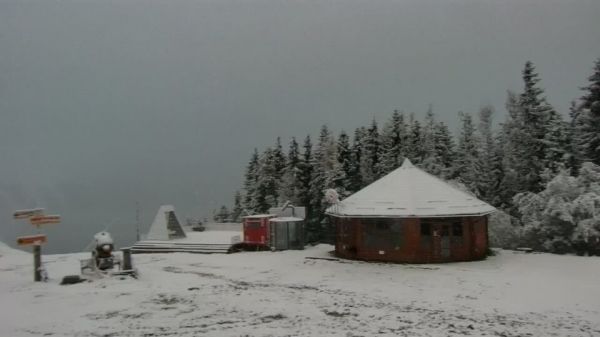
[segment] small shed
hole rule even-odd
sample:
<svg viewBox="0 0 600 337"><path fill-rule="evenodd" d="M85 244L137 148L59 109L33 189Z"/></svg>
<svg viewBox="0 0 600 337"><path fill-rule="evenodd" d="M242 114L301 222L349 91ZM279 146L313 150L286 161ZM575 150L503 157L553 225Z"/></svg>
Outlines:
<svg viewBox="0 0 600 337"><path fill-rule="evenodd" d="M243 233L244 231L243 245L247 247L266 248L273 250L304 249L305 241L304 227L305 207L294 207L288 203L282 207L270 208L268 214L252 215L243 217Z"/></svg>
<svg viewBox="0 0 600 337"><path fill-rule="evenodd" d="M416 167L407 158L402 166L347 198L328 208L326 213L330 216L336 231L336 255L343 258L377 261L411 263L427 263L478 260L485 257L488 249L488 215L496 210L492 206L430 174Z"/></svg>
<svg viewBox="0 0 600 337"><path fill-rule="evenodd" d="M269 219L270 231L270 248L273 250L284 250L293 249L300 250L304 249L305 241L305 228L304 224L305 214L305 207L299 207L293 206L290 202L286 202L283 206L269 209L269 213L276 214L276 217Z"/></svg>
<svg viewBox="0 0 600 337"><path fill-rule="evenodd" d="M276 217L269 220L270 232L270 248L273 250L304 249L304 219L296 217Z"/></svg>

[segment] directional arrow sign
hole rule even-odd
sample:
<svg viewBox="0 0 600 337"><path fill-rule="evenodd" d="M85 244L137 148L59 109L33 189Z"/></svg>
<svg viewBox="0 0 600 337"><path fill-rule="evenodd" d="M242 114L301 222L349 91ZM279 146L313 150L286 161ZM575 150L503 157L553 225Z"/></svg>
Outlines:
<svg viewBox="0 0 600 337"><path fill-rule="evenodd" d="M42 244L47 242L47 238L46 235L40 234L42 235L35 235L18 237L17 240L17 244L20 245L37 245Z"/></svg>
<svg viewBox="0 0 600 337"><path fill-rule="evenodd" d="M60 223L61 219L60 215L37 215L29 218L31 224L33 225L52 224L56 223Z"/></svg>
<svg viewBox="0 0 600 337"><path fill-rule="evenodd" d="M43 208L36 208L34 209L30 209L18 210L14 212L13 217L16 219L25 219L34 216L42 215L44 210Z"/></svg>

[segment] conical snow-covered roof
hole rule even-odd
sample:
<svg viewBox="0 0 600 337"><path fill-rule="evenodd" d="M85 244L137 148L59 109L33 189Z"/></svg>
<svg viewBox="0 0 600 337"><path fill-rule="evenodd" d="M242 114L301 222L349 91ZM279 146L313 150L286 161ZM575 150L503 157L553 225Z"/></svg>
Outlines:
<svg viewBox="0 0 600 337"><path fill-rule="evenodd" d="M347 198L327 209L326 213L333 216L344 217L440 217L473 216L489 214L495 211L494 207L426 172L415 166L406 158L402 166Z"/></svg>
<svg viewBox="0 0 600 337"><path fill-rule="evenodd" d="M175 208L171 205L161 205L150 228L146 240L167 240L181 238L185 238L186 236L175 214Z"/></svg>

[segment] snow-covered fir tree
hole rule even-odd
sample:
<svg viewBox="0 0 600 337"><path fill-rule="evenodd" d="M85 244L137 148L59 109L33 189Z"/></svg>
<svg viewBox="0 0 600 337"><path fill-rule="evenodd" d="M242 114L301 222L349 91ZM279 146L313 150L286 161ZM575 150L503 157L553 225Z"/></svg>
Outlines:
<svg viewBox="0 0 600 337"><path fill-rule="evenodd" d="M581 98L577 110L578 117L576 122L577 134L575 139L584 160L590 161L600 166L600 57L595 63L593 73L589 78L589 84L582 89L586 92Z"/></svg>
<svg viewBox="0 0 600 337"><path fill-rule="evenodd" d="M496 148L495 138L492 127L492 118L494 111L492 106L486 105L481 108L479 112L479 121L477 131L479 140L478 155L478 163L480 170L480 174L477 180L478 190L482 200L493 203L493 200L498 193L498 189L501 179L502 170L501 169L501 160L500 153Z"/></svg>
<svg viewBox="0 0 600 337"><path fill-rule="evenodd" d="M255 147L254 151L246 168L244 186L244 190L243 207L248 211L253 213L257 211L256 197L258 181L258 166L259 156L258 151Z"/></svg>
<svg viewBox="0 0 600 337"><path fill-rule="evenodd" d="M421 124L415 117L411 112L409 120L409 130L407 140L408 146L407 144L405 156L414 164L418 165L422 162L424 155L422 129Z"/></svg>
<svg viewBox="0 0 600 337"><path fill-rule="evenodd" d="M362 145L361 153L360 170L363 182L363 186L366 186L379 178L379 174L377 170L379 165L380 137L376 120L373 119L370 127L366 129L366 133L362 137Z"/></svg>
<svg viewBox="0 0 600 337"><path fill-rule="evenodd" d="M505 163L505 145L507 141L505 139L505 133L502 126L499 131L495 133L494 141L495 145L494 154L495 171L498 171L495 194L489 202L494 206L507 212L509 209L513 198L506 196L506 191L503 185L505 181L506 170Z"/></svg>
<svg viewBox="0 0 600 337"><path fill-rule="evenodd" d="M569 114L570 120L568 126L568 150L567 148L568 157L565 165L570 171L572 175L577 175L580 167L583 160L583 148L580 144L580 129L581 125L579 123L581 122L580 115L581 110L578 107L576 102L572 100L569 110Z"/></svg>
<svg viewBox="0 0 600 337"><path fill-rule="evenodd" d="M275 177L277 181L281 180L285 170L286 166L286 159L281 142L281 138L277 137L275 146L273 150L273 156L275 172L276 176Z"/></svg>
<svg viewBox="0 0 600 337"><path fill-rule="evenodd" d="M301 194L303 186L300 178L301 174L301 161L299 149L299 145L294 137L290 142L286 163L284 168L279 190L279 200L282 202L289 201L295 205L302 205Z"/></svg>
<svg viewBox="0 0 600 337"><path fill-rule="evenodd" d="M442 130L437 129L437 125L432 107L430 106L426 114L423 126L421 130L422 145L422 161L417 165L426 171L436 176L443 177L446 172L446 168L443 163L442 158L438 152L437 136L438 136L437 132ZM439 140L442 141L441 137Z"/></svg>
<svg viewBox="0 0 600 337"><path fill-rule="evenodd" d="M352 155L352 151L350 147L350 143L348 135L343 131L339 135L337 142L337 160L340 168L342 172L343 178L338 185L338 194L343 198L349 196L353 192L352 187L352 177L356 170L356 164L353 160Z"/></svg>
<svg viewBox="0 0 600 337"><path fill-rule="evenodd" d="M218 223L222 223L228 221L230 216L230 213L228 209L224 204L219 210L220 211L216 212L213 218L214 221Z"/></svg>
<svg viewBox="0 0 600 337"><path fill-rule="evenodd" d="M299 205L304 206L306 210L306 216L309 220L313 215L310 190L313 171L313 165L312 142L309 134L307 135L303 143L303 152L299 164L299 173L298 178L300 186L298 192Z"/></svg>
<svg viewBox="0 0 600 337"><path fill-rule="evenodd" d="M231 221L235 222L239 222L244 214L243 213L244 210L242 206L242 194L238 191L237 190L234 196L234 205L230 213L230 215Z"/></svg>
<svg viewBox="0 0 600 337"><path fill-rule="evenodd" d="M455 144L454 139L447 125L441 121L435 124L434 135L434 148L436 160L441 166L438 176L444 179L449 179L452 173L452 169L454 165L455 155Z"/></svg>
<svg viewBox="0 0 600 337"><path fill-rule="evenodd" d="M537 192L543 188L544 179L542 174L546 168L553 168L557 167L561 164L554 161L557 159L548 155L560 145L554 143L553 136L549 136L560 124L556 113L552 107L547 102L543 91L538 84L540 80L532 62L528 61L525 65L522 76L524 84L524 90L519 96L518 104L520 109L523 131L520 139L520 143L515 144L523 149L525 155L520 159L525 162L524 173L523 190Z"/></svg>
<svg viewBox="0 0 600 337"><path fill-rule="evenodd" d="M522 145L525 143L526 133L520 106L518 102L518 96L514 93L509 91L507 95L506 109L508 113L506 121L502 124L497 143L501 148L502 154L502 162L503 174L499 190L499 201L497 203L514 215L513 200L513 196L521 192L527 191L526 186L526 182L530 180L527 176L530 172L528 166L528 162L522 159L528 154L528 149Z"/></svg>
<svg viewBox="0 0 600 337"><path fill-rule="evenodd" d="M353 144L351 150L352 160L351 173L348 177L349 183L348 191L356 192L364 187L363 182L363 178L361 172L361 168L363 149L363 141L366 131L364 127L360 127L355 130L354 135Z"/></svg>
<svg viewBox="0 0 600 337"><path fill-rule="evenodd" d="M278 194L280 181L277 178L279 174L276 155L276 151L271 148L267 148L260 156L257 174L257 185L255 195L255 200L256 204L255 211L259 213L263 213L267 212L269 208L278 206Z"/></svg>
<svg viewBox="0 0 600 337"><path fill-rule="evenodd" d="M475 127L472 118L470 114L461 112L459 115L461 120L461 127L458 140L454 170L454 178L463 184L473 193L477 196L481 194L478 183L479 176L482 174L479 159L479 141L477 137Z"/></svg>
<svg viewBox="0 0 600 337"><path fill-rule="evenodd" d="M381 134L381 146L378 170L381 176L385 175L397 168L401 165L404 158L403 152L404 153L408 136L407 126L404 120L404 116L402 112L395 109L391 117L383 126Z"/></svg>
<svg viewBox="0 0 600 337"><path fill-rule="evenodd" d="M312 216L308 221L310 225L309 230L313 240L319 240L322 232L321 223L323 219L325 210L327 206L324 201L324 193L326 189L332 188L337 190L341 187L345 178L337 157L337 150L335 141L327 126L323 125L320 132L319 139L314 152L313 161L313 168L310 186L311 204L313 212Z"/></svg>
<svg viewBox="0 0 600 337"><path fill-rule="evenodd" d="M555 111L550 110L547 122L548 131L545 135L543 142L546 144L544 157L545 161L544 171L542 173L542 178L544 182L546 182L551 179L562 169L566 166L572 153L569 153L570 144L569 129L568 123L563 120L562 116Z"/></svg>

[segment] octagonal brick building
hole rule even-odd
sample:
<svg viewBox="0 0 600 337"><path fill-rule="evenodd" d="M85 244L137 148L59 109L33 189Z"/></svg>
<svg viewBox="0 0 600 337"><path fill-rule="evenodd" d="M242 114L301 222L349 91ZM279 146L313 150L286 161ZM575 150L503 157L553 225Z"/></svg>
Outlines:
<svg viewBox="0 0 600 337"><path fill-rule="evenodd" d="M485 258L488 247L488 215L495 211L494 207L426 172L415 167L407 158L402 166L347 198L328 208L326 213L330 216L336 231L335 254L340 257L359 260L410 263L430 263L477 260Z"/></svg>

